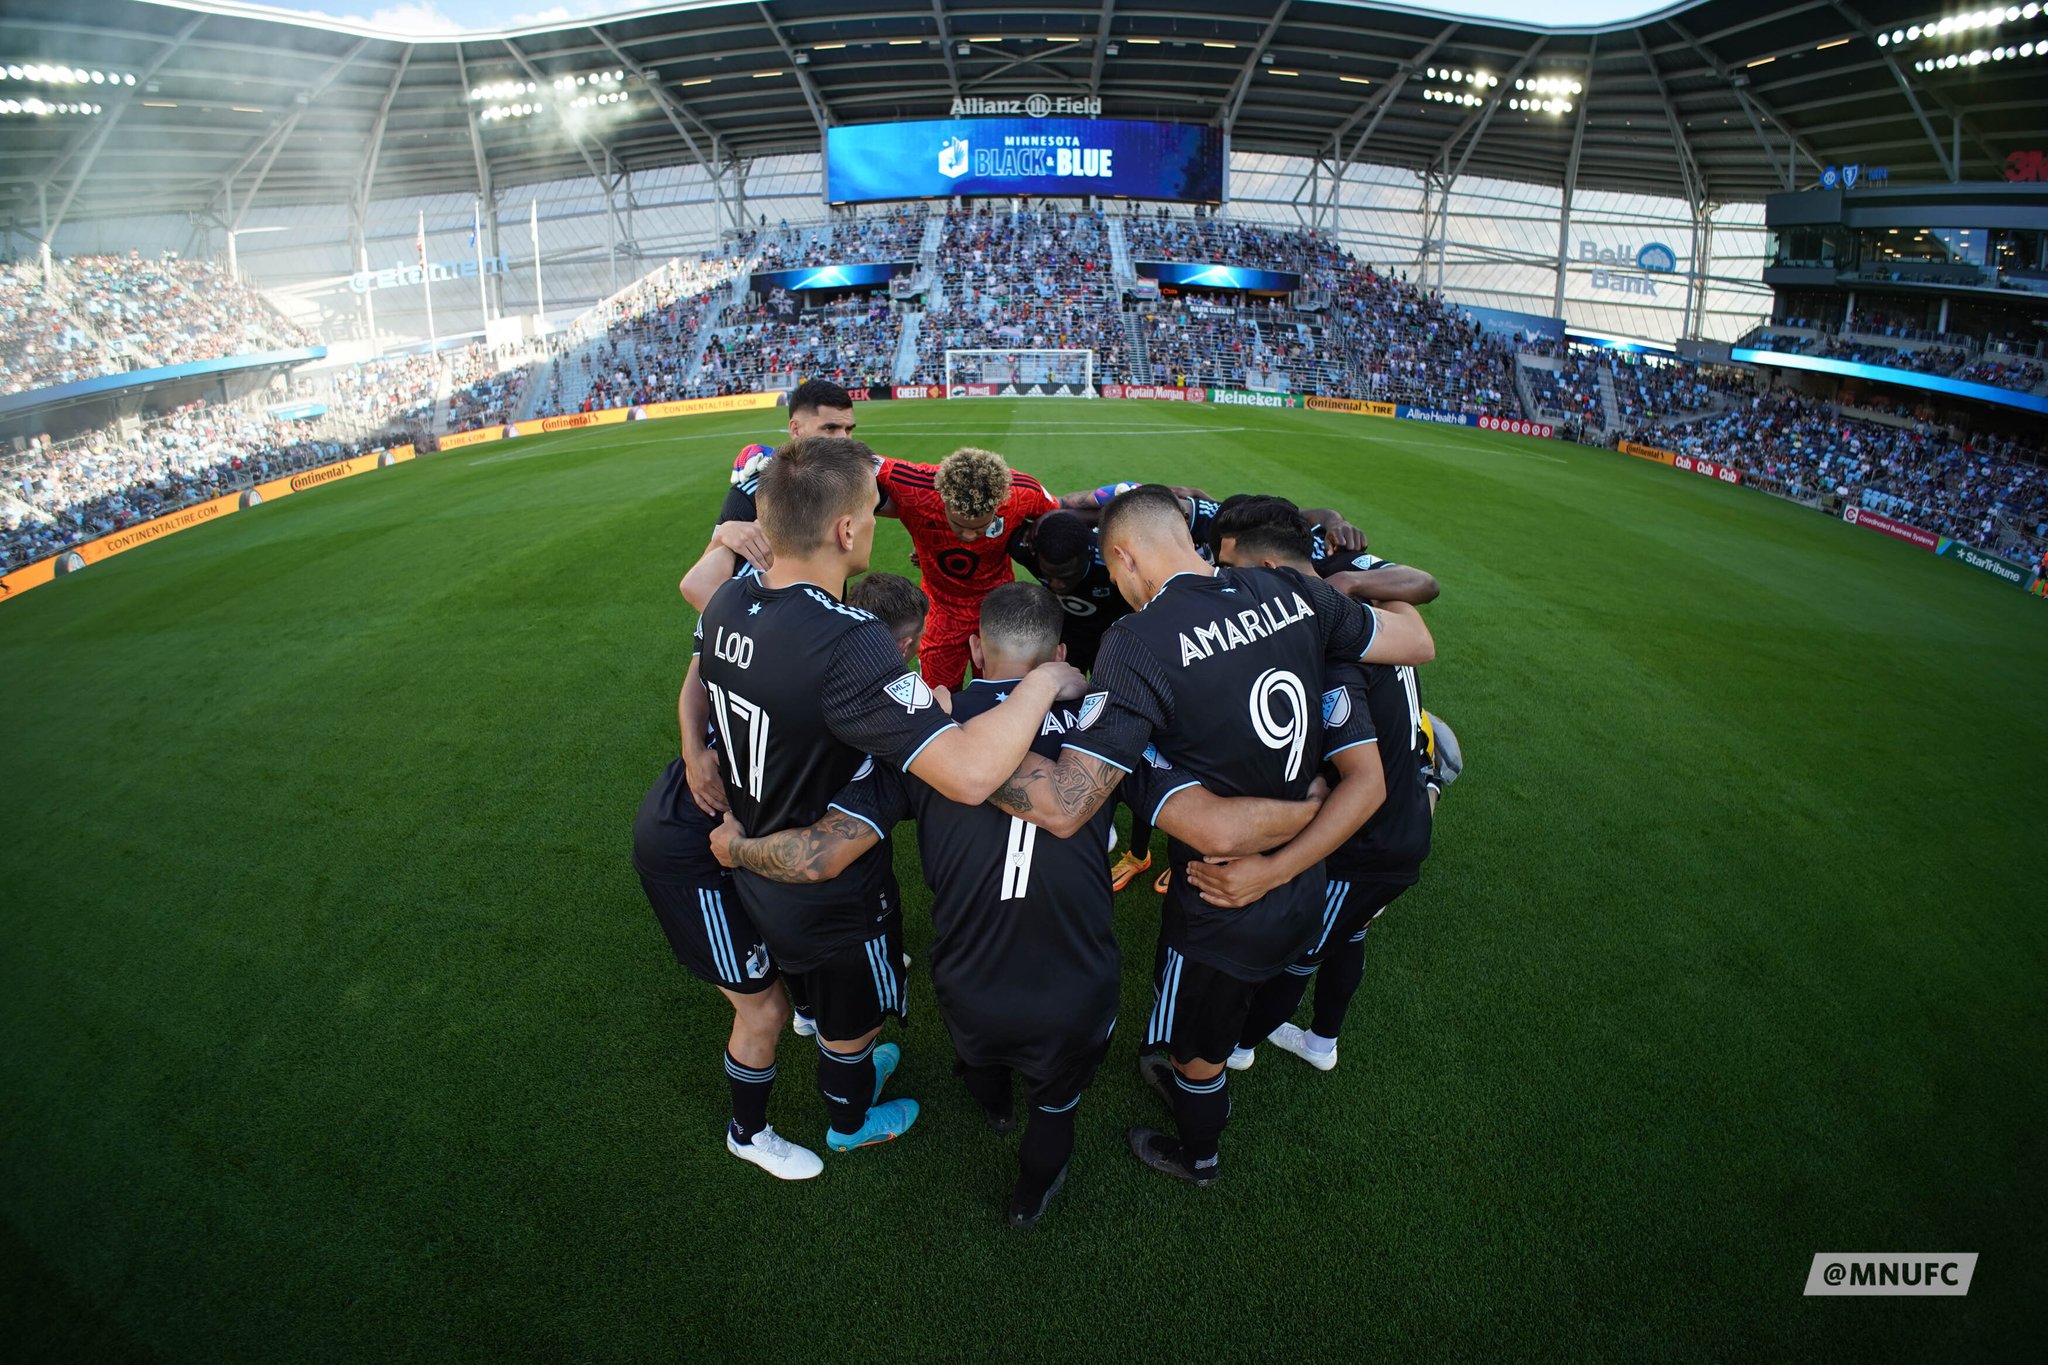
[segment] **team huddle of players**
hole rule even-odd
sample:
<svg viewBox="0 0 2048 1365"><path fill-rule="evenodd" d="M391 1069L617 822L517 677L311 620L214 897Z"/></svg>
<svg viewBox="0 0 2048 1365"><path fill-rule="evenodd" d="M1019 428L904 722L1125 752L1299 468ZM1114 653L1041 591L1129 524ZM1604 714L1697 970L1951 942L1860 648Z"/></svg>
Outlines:
<svg viewBox="0 0 2048 1365"><path fill-rule="evenodd" d="M1216 1179L1229 1071L1250 1066L1265 1040L1328 1071L1374 917L1420 877L1438 788L1456 772L1449 732L1420 708L1414 672L1435 650L1415 605L1437 594L1430 575L1377 559L1337 514L1258 494L1213 502L1197 489L1119 484L1056 497L989 451L961 449L936 466L880 458L854 438L853 402L842 388L814 380L791 394L789 444L743 450L712 542L680 586L701 615L679 703L681 753L645 797L635 822L635 866L678 960L731 1002L729 1151L782 1179L810 1178L824 1162L768 1125L768 1100L783 1027L817 1038L828 1149L842 1152L903 1136L919 1116L915 1099L882 1097L901 1051L877 1039L888 1016L905 1017L909 990L891 832L912 819L933 906L929 971L961 1079L999 1134L1011 1132L1019 1083L1029 1104L1007 1220L1030 1228L1066 1180L1080 1099L1107 1053L1120 995L1113 892L1148 862L1153 827L1167 835L1168 869L1140 1071L1171 1109L1172 1132L1132 1128L1130 1150L1150 1168L1200 1186ZM910 532L924 583L868 571L876 516L897 516ZM1116 803L1133 811L1133 846L1111 874ZM1320 970L1311 1029L1289 1023ZM1040 581L1014 581L1013 559Z"/></svg>

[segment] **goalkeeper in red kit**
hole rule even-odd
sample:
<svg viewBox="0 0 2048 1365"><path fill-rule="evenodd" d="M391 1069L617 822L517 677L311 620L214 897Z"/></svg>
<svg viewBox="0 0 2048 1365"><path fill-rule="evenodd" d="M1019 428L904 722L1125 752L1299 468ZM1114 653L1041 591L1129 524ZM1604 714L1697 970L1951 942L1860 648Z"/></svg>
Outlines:
<svg viewBox="0 0 2048 1365"><path fill-rule="evenodd" d="M1015 579L1007 545L1017 526L1060 507L1093 512L1098 505L1092 490L1055 498L1033 477L1012 471L1000 454L972 447L956 450L938 465L883 459L876 474L883 501L876 513L901 520L912 538L931 608L920 654L920 670L927 683L955 689L962 684L969 662L968 636L978 629L982 599L993 589Z"/></svg>

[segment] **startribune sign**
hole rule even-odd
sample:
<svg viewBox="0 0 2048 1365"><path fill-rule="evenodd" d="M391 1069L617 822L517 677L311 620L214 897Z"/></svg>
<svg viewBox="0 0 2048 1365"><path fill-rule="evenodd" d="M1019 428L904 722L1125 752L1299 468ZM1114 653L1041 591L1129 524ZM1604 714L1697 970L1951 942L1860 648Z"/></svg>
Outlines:
<svg viewBox="0 0 2048 1365"><path fill-rule="evenodd" d="M1094 117L1102 114L1102 99L1098 96L1049 96L1040 92L1021 99L990 99L977 97L955 98L951 105L951 117L1028 115L1033 118L1044 118L1049 116Z"/></svg>

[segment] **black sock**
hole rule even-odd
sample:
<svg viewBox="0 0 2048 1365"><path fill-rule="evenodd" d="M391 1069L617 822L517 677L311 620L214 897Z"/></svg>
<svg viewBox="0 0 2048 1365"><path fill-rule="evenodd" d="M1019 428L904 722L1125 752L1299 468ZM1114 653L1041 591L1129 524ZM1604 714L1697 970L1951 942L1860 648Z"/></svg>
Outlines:
<svg viewBox="0 0 2048 1365"><path fill-rule="evenodd" d="M1224 1071L1208 1081L1195 1081L1176 1071L1174 1114L1183 1153L1190 1167L1200 1173L1213 1175L1217 1164L1218 1141L1229 1116L1228 1073Z"/></svg>
<svg viewBox="0 0 2048 1365"><path fill-rule="evenodd" d="M768 1098L776 1075L776 1068L772 1063L765 1069L750 1068L739 1063L728 1049L724 1056L724 1065L729 1078L733 1114L730 1127L733 1138L741 1144L749 1142L754 1134L766 1127Z"/></svg>
<svg viewBox="0 0 2048 1365"><path fill-rule="evenodd" d="M1003 1066L969 1066L956 1060L955 1070L972 1096L983 1109L992 1114L1006 1115L1012 1113L1012 1085L1010 1068Z"/></svg>
<svg viewBox="0 0 2048 1365"><path fill-rule="evenodd" d="M1311 977L1284 970L1256 987L1241 1030L1238 1046L1247 1049L1257 1047L1276 1027L1290 1019L1300 1004Z"/></svg>
<svg viewBox="0 0 2048 1365"><path fill-rule="evenodd" d="M1140 859L1149 858L1153 827L1147 818L1134 811L1132 819L1129 851L1131 855Z"/></svg>
<svg viewBox="0 0 2048 1365"><path fill-rule="evenodd" d="M873 1099L876 1077L872 1056L873 1042L854 1053L839 1053L826 1048L821 1037L820 1042L821 1061L818 1072L818 1087L828 1106L831 1129L843 1135L855 1134L862 1126Z"/></svg>
<svg viewBox="0 0 2048 1365"><path fill-rule="evenodd" d="M1033 1105L1020 1146L1018 1193L1032 1199L1042 1196L1069 1161L1073 1149L1079 1094L1059 1107Z"/></svg>
<svg viewBox="0 0 2048 1365"><path fill-rule="evenodd" d="M1329 953L1318 974L1313 1011L1312 1031L1323 1037L1334 1039L1338 1037L1350 1003L1362 980L1364 956L1364 929L1355 940L1342 941Z"/></svg>

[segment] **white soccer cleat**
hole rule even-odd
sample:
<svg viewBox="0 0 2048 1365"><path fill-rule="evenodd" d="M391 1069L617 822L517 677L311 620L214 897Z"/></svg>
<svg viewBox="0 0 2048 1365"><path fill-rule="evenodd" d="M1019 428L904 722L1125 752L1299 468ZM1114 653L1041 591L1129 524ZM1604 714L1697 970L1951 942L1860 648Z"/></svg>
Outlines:
<svg viewBox="0 0 2048 1365"><path fill-rule="evenodd" d="M814 1037L817 1030L814 1020L801 1012L794 1012L792 1016L792 1030L799 1037Z"/></svg>
<svg viewBox="0 0 2048 1365"><path fill-rule="evenodd" d="M1267 1041L1284 1051L1296 1056L1318 1070L1326 1072L1334 1069L1337 1064L1336 1040L1331 1040L1328 1050L1317 1049L1308 1043L1311 1035L1293 1023L1283 1023L1270 1034Z"/></svg>
<svg viewBox="0 0 2048 1365"><path fill-rule="evenodd" d="M758 1167L781 1180L805 1180L819 1175L823 1169L822 1159L809 1149L791 1143L774 1132L773 1127L764 1127L746 1144L739 1143L728 1128L726 1140L727 1148L733 1155Z"/></svg>
<svg viewBox="0 0 2048 1365"><path fill-rule="evenodd" d="M1226 1062L1227 1069L1235 1071L1243 1071L1251 1069L1256 1060L1256 1050L1240 1047L1235 1047Z"/></svg>

